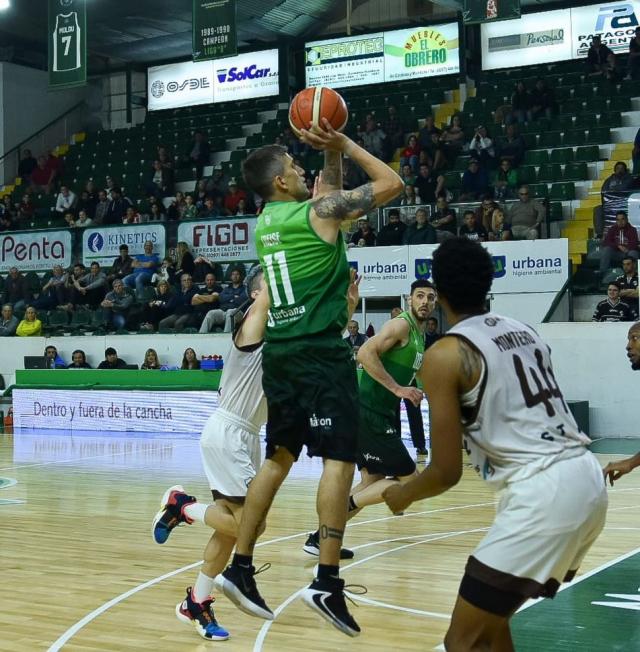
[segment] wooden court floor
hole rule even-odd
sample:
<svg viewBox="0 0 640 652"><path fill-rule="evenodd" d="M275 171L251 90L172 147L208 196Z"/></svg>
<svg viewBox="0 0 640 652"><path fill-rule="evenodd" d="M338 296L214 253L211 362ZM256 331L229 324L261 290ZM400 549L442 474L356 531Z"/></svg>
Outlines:
<svg viewBox="0 0 640 652"><path fill-rule="evenodd" d="M301 551L307 532L315 528L315 488L321 467L317 461L301 460L277 497L256 555L256 565L270 561L272 568L257 578L263 595L278 617L272 624L243 615L221 596L216 604L219 622L232 632L231 640L219 643L207 642L175 618L174 607L192 581L209 531L197 526L179 528L164 547L151 542L150 524L164 489L178 482L205 501L209 493L200 468L197 440L182 439L45 434L0 434L0 552L2 579L0 586L0 651L70 650L110 650L203 651L211 649L276 652L311 650L391 651L436 649L442 642L465 561L492 521L495 498L468 467L459 486L445 495L413 506L405 516L394 518L384 506L370 507L349 524L346 544L356 551L354 560L344 563L342 572L347 584L361 584L369 590L351 610L364 632L353 640L334 630L296 599L296 593L310 582L316 559ZM586 559L583 572L603 566L640 546L640 470L611 490L610 513L605 531ZM570 625L565 632L551 633L546 647L532 640L534 650L574 650ZM632 609L619 614L619 618L638 619ZM615 456L600 455L603 463ZM590 652L613 648L590 647Z"/></svg>

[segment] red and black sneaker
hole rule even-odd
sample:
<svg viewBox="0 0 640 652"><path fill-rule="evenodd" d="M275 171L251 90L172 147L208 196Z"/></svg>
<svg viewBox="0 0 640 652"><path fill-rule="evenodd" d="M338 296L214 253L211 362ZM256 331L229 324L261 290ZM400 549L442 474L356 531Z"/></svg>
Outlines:
<svg viewBox="0 0 640 652"><path fill-rule="evenodd" d="M197 502L195 497L187 495L181 485L176 485L168 489L163 496L160 511L154 516L152 527L152 535L155 542L159 544L164 544L167 540L172 530L177 526L183 523L191 524L192 520L187 517L184 513L184 507L190 504Z"/></svg>
<svg viewBox="0 0 640 652"><path fill-rule="evenodd" d="M177 617L180 621L194 626L199 635L208 640L227 640L230 636L228 632L217 623L212 605L215 599L211 597L201 603L194 602L192 594L192 587L186 589L186 599L179 603L176 607L175 611Z"/></svg>

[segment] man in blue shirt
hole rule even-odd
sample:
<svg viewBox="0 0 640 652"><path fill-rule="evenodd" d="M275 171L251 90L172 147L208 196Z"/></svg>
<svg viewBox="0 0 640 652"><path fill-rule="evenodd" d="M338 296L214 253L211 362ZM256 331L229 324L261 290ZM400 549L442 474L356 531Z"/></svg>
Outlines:
<svg viewBox="0 0 640 652"><path fill-rule="evenodd" d="M132 273L124 277L123 281L126 286L130 288L135 288L136 294L139 299L143 297L144 287L150 284L152 276L156 272L160 265L160 260L159 255L153 252L153 242L148 240L144 244L144 254L136 254L132 266Z"/></svg>

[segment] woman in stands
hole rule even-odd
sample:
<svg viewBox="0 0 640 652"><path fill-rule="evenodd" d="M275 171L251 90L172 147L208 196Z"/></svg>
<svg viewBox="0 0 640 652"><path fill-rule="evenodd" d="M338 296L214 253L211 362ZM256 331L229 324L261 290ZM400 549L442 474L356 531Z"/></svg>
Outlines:
<svg viewBox="0 0 640 652"><path fill-rule="evenodd" d="M191 348L187 348L184 352L181 367L182 370L199 370L201 365L196 355L195 351Z"/></svg>
<svg viewBox="0 0 640 652"><path fill-rule="evenodd" d="M444 130L440 137L440 141L442 144L445 157L449 163L453 163L458 155L463 149L465 142L465 136L461 121L461 115L457 114L452 117L450 125Z"/></svg>
<svg viewBox="0 0 640 652"><path fill-rule="evenodd" d="M24 318L17 326L16 335L24 337L29 336L42 336L42 322L37 317L36 309L32 306L27 306Z"/></svg>
<svg viewBox="0 0 640 652"><path fill-rule="evenodd" d="M183 241L177 243L176 254L176 269L175 276L178 283L182 274L187 274L193 277L195 269L194 257L190 251L187 243Z"/></svg>
<svg viewBox="0 0 640 652"><path fill-rule="evenodd" d="M524 123L527 117L528 112L531 107L531 95L522 81L518 81L516 85L514 92L511 99L511 112L507 118L506 123L509 124L515 122Z"/></svg>
<svg viewBox="0 0 640 652"><path fill-rule="evenodd" d="M150 348L146 351L143 365L142 363L141 369L157 370L161 368L157 353L154 349Z"/></svg>
<svg viewBox="0 0 640 652"><path fill-rule="evenodd" d="M163 279L159 281L155 291L155 297L148 302L144 309L141 319L140 329L153 332L157 330L159 322L170 314L173 306L173 299L174 295L167 280Z"/></svg>
<svg viewBox="0 0 640 652"><path fill-rule="evenodd" d="M493 210L491 222L491 228L488 233L489 241L504 241L512 239L511 225L505 221L505 215L503 209L499 207Z"/></svg>

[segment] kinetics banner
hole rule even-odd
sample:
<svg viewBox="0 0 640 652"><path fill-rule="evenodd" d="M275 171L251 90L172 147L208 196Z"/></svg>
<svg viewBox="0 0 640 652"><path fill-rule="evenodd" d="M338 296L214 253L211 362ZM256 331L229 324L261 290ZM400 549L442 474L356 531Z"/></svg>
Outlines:
<svg viewBox="0 0 640 652"><path fill-rule="evenodd" d="M237 55L236 4L236 0L193 0L192 18L193 24L193 61L200 61L208 60L218 57L228 57Z"/></svg>
<svg viewBox="0 0 640 652"><path fill-rule="evenodd" d="M85 265L89 265L93 262L97 262L102 266L111 266L119 253L119 248L123 243L128 246L130 256L144 253L144 245L145 241L151 241L154 246L153 251L162 259L165 255L166 247L165 226L160 223L150 223L137 225L108 227L102 226L94 228L90 227L84 229L82 233L82 260Z"/></svg>
<svg viewBox="0 0 640 652"><path fill-rule="evenodd" d="M49 88L55 89L86 85L87 73L86 53L87 49L86 20L86 0L48 0L48 54Z"/></svg>

